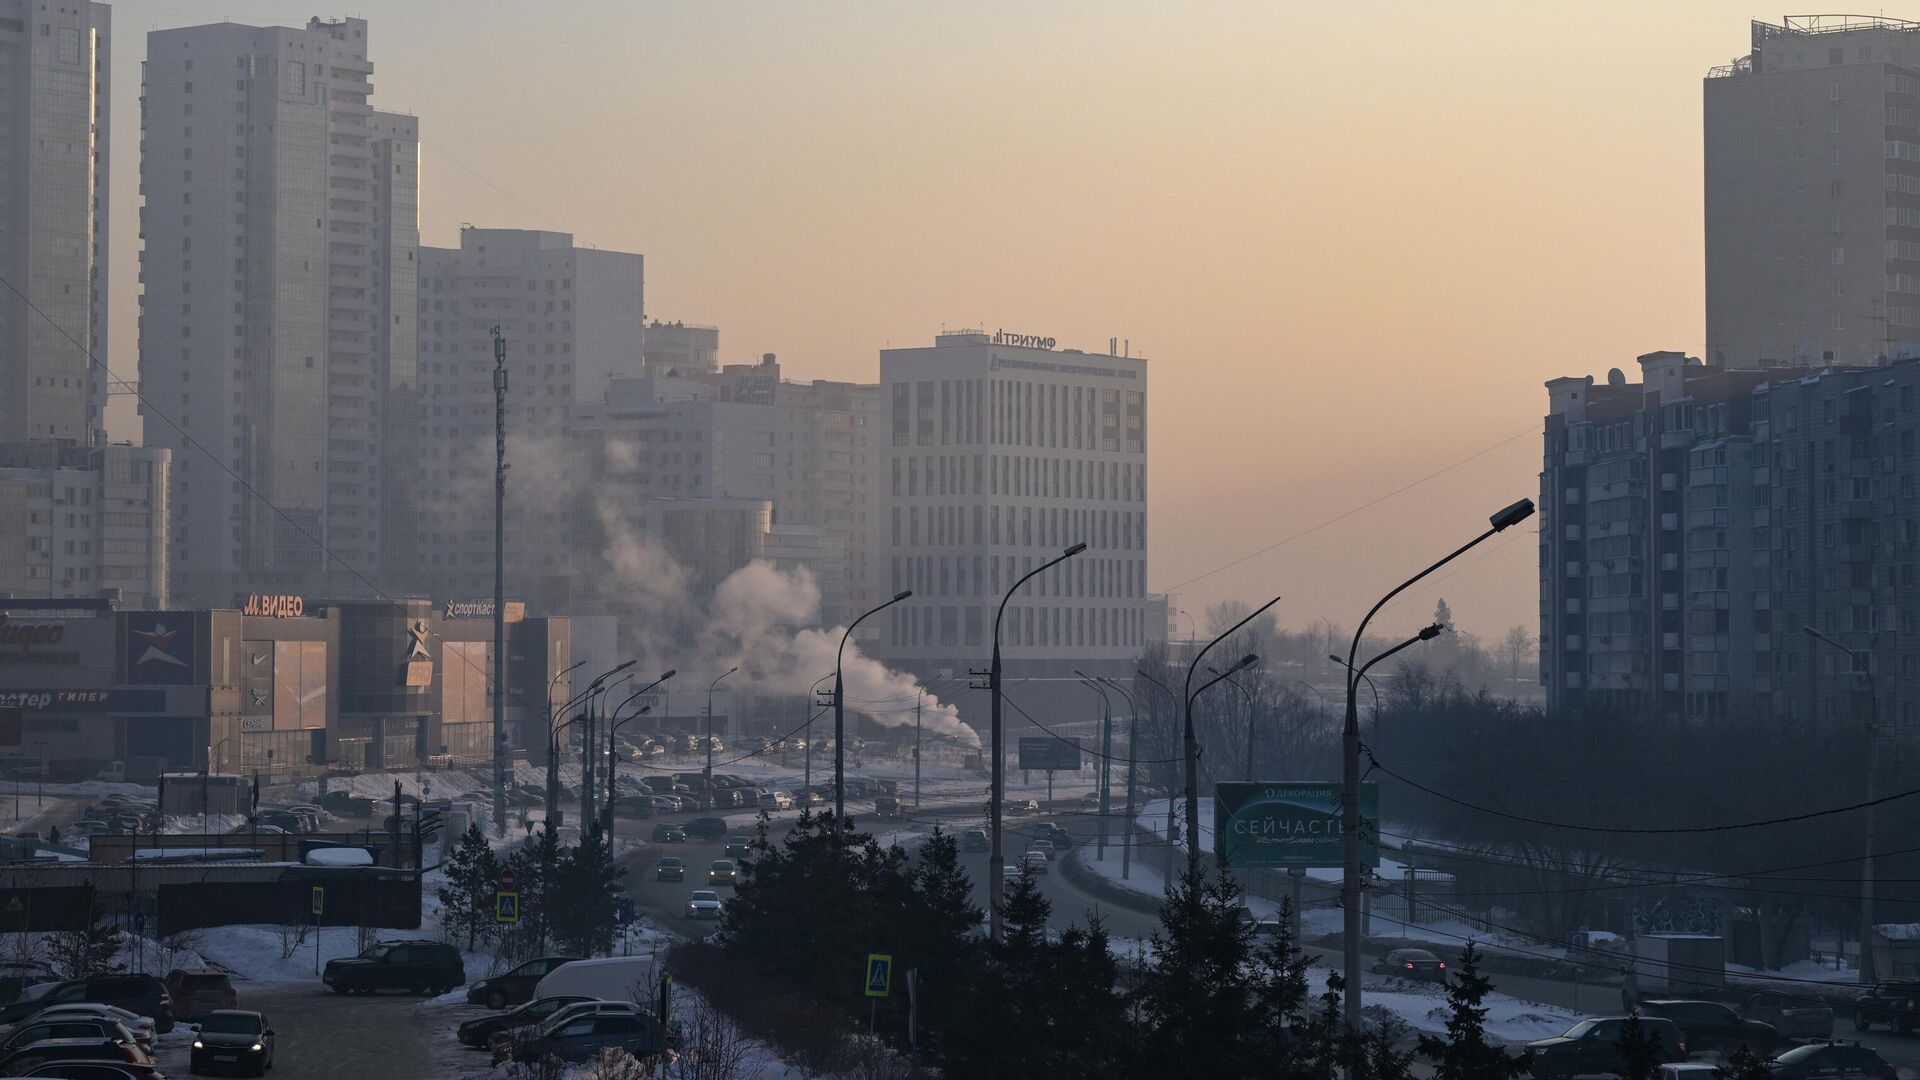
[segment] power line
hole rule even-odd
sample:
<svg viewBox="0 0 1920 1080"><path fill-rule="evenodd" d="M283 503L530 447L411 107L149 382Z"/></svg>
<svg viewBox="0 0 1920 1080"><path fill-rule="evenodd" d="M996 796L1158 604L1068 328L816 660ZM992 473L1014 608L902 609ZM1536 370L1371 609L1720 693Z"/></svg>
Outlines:
<svg viewBox="0 0 1920 1080"><path fill-rule="evenodd" d="M1865 809L1920 794L1920 787L1870 800L1838 807L1753 821L1704 826L1644 827L1601 826L1551 821L1499 810L1443 793L1405 777L1380 764L1368 748L1369 772L1377 770L1402 783L1447 802L1490 815L1539 826L1597 833L1643 835L1664 835L1716 833L1793 823Z"/></svg>
<svg viewBox="0 0 1920 1080"><path fill-rule="evenodd" d="M1011 705L1020 715L1049 736L1060 742L1078 747L1081 752L1091 757L1124 763L1141 764L1161 764L1182 761L1184 757L1173 757L1161 759L1148 759L1126 758L1103 753L1087 748L1072 740L1060 735L1025 711L1011 696L1003 693L1003 701Z"/></svg>

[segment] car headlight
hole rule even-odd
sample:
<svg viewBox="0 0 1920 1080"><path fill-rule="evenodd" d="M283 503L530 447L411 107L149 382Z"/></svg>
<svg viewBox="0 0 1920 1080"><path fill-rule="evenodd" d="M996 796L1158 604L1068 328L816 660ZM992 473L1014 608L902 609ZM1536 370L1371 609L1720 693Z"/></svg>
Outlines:
<svg viewBox="0 0 1920 1080"><path fill-rule="evenodd" d="M254 1052L258 1052L263 1050L263 1045L261 1042L257 1042L251 1045L250 1050Z"/></svg>
<svg viewBox="0 0 1920 1080"><path fill-rule="evenodd" d="M192 1045L192 1049L203 1049L205 1044L197 1038Z"/></svg>

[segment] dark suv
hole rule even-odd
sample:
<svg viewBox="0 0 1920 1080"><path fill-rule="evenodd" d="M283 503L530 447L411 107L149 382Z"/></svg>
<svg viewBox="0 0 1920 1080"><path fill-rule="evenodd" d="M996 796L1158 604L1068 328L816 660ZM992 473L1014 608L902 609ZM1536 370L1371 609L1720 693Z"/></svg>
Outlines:
<svg viewBox="0 0 1920 1080"><path fill-rule="evenodd" d="M337 994L370 993L385 989L398 989L416 993L444 993L465 982L464 967L458 951L449 944L427 941L395 941L376 943L357 957L328 960L322 981Z"/></svg>
<svg viewBox="0 0 1920 1080"><path fill-rule="evenodd" d="M684 831L689 838L711 841L724 837L729 831L725 821L717 817L695 818L684 824Z"/></svg>
<svg viewBox="0 0 1920 1080"><path fill-rule="evenodd" d="M153 1020L156 1033L165 1034L175 1027L171 995L158 977L142 974L108 974L64 981L34 999L17 1001L0 1008L0 1025L12 1025L51 1006L78 1003L92 1003L112 1005Z"/></svg>
<svg viewBox="0 0 1920 1080"><path fill-rule="evenodd" d="M548 956L527 961L503 974L483 979L468 988L467 1000L469 1004L479 1004L496 1011L531 1001L536 985L554 969L579 958L563 956Z"/></svg>
<svg viewBox="0 0 1920 1080"><path fill-rule="evenodd" d="M1662 999L1642 1001L1639 1007L1643 1017L1659 1017L1672 1021L1684 1035L1689 1052L1718 1051L1729 1054L1742 1045L1763 1058L1773 1058L1779 1041L1778 1031L1770 1024L1742 1018L1726 1005L1711 1001Z"/></svg>
<svg viewBox="0 0 1920 1080"><path fill-rule="evenodd" d="M1857 1031L1866 1031L1876 1024L1886 1024L1900 1034L1911 1034L1920 1023L1920 981L1896 980L1878 984L1855 999L1854 1023Z"/></svg>
<svg viewBox="0 0 1920 1080"><path fill-rule="evenodd" d="M1626 1016L1584 1018L1558 1037L1529 1042L1526 1046L1532 1053L1531 1075L1538 1080L1600 1073L1619 1075L1625 1071L1619 1042ZM1640 1020L1647 1032L1658 1040L1661 1062L1685 1061L1688 1051L1685 1039L1675 1024L1667 1019L1644 1017Z"/></svg>

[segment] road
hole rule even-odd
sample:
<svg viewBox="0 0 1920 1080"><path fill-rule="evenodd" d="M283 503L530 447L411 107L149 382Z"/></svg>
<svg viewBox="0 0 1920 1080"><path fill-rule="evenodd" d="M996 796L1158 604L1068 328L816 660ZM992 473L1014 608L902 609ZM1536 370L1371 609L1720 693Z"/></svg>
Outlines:
<svg viewBox="0 0 1920 1080"><path fill-rule="evenodd" d="M242 1007L263 1012L276 1032L276 1059L272 1075L280 1080L367 1080L374 1077L426 1077L444 1074L447 1062L438 1060L436 1041L421 1036L427 1031L456 1024L452 1010L423 1024L420 998L402 995L340 996L323 990L317 981L311 986L238 984ZM162 1040L157 1062L169 1077L187 1077L191 1039L184 1024Z"/></svg>

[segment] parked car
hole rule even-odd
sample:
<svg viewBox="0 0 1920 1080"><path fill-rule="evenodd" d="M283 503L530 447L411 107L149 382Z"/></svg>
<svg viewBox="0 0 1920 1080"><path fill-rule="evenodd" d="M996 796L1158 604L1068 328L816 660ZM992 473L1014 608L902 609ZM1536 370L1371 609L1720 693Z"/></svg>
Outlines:
<svg viewBox="0 0 1920 1080"><path fill-rule="evenodd" d="M762 796L759 801L762 807L777 810L788 810L793 809L795 802L793 795L785 790L773 790Z"/></svg>
<svg viewBox="0 0 1920 1080"><path fill-rule="evenodd" d="M658 860L655 871L656 881L680 881L684 880L685 867L683 862L679 857L667 856Z"/></svg>
<svg viewBox="0 0 1920 1080"><path fill-rule="evenodd" d="M615 808L617 812L641 817L650 816L655 812L654 797L650 795L631 794L619 796L615 801Z"/></svg>
<svg viewBox="0 0 1920 1080"><path fill-rule="evenodd" d="M264 1014L255 1011L221 1010L213 1013L197 1028L191 1052L190 1069L194 1074L228 1070L245 1075L261 1076L274 1065L276 1041L275 1032Z"/></svg>
<svg viewBox="0 0 1920 1080"><path fill-rule="evenodd" d="M1583 1018L1560 1036L1529 1042L1526 1047L1534 1054L1530 1073L1538 1080L1602 1073L1619 1075L1625 1072L1619 1046L1621 1028L1628 1018L1621 1016ZM1679 1062L1687 1059L1687 1049L1684 1036L1670 1020L1642 1017L1641 1024L1659 1042L1659 1057L1662 1062Z"/></svg>
<svg viewBox="0 0 1920 1080"><path fill-rule="evenodd" d="M561 965L580 958L568 956L545 956L526 961L505 973L477 981L468 988L467 999L468 1004L479 1004L496 1011L526 1003L533 998L534 989L545 976Z"/></svg>
<svg viewBox="0 0 1920 1080"><path fill-rule="evenodd" d="M691 838L708 841L717 840L727 835L728 827L723 819L716 817L704 817L690 820L684 826L687 836Z"/></svg>
<svg viewBox="0 0 1920 1080"><path fill-rule="evenodd" d="M59 1017L103 1017L117 1021L129 1029L143 1048L152 1053L156 1034L154 1023L152 1019L115 1006L96 1003L74 1003L49 1007L35 1014L23 1023L32 1023Z"/></svg>
<svg viewBox="0 0 1920 1080"><path fill-rule="evenodd" d="M1722 1003L1700 1000L1654 999L1640 1002L1639 1007L1642 1017L1659 1017L1672 1021L1684 1035L1690 1052L1716 1051L1727 1055L1742 1046L1764 1058L1773 1058L1780 1036L1774 1025L1743 1017Z"/></svg>
<svg viewBox="0 0 1920 1080"><path fill-rule="evenodd" d="M167 1034L174 1026L171 995L159 977L141 974L103 974L51 984L38 984L46 987L0 1008L0 1025L15 1024L51 1006L81 1003L92 1003L113 1005L153 1020L157 1034Z"/></svg>
<svg viewBox="0 0 1920 1080"><path fill-rule="evenodd" d="M808 808L820 807L826 805L828 799L819 791L808 790L798 794L795 798Z"/></svg>
<svg viewBox="0 0 1920 1080"><path fill-rule="evenodd" d="M736 864L730 860L715 860L710 865L708 873L708 884L733 886L736 882L737 872Z"/></svg>
<svg viewBox="0 0 1920 1080"><path fill-rule="evenodd" d="M0 1002L10 1002L17 999L26 987L40 983L58 981L64 978L58 971L49 965L38 961L19 960L0 962Z"/></svg>
<svg viewBox="0 0 1920 1080"><path fill-rule="evenodd" d="M724 853L728 858L736 859L745 857L749 853L751 838L745 836L735 835L728 837L725 844Z"/></svg>
<svg viewBox="0 0 1920 1080"><path fill-rule="evenodd" d="M659 843L685 843L688 839L688 834L681 826L665 822L655 824L652 834L653 841Z"/></svg>
<svg viewBox="0 0 1920 1080"><path fill-rule="evenodd" d="M39 1066L24 1074L28 1077L55 1078L62 1080L166 1080L156 1065L78 1060L74 1061L54 1061Z"/></svg>
<svg viewBox="0 0 1920 1080"><path fill-rule="evenodd" d="M1834 1009L1826 1003L1814 998L1771 992L1754 993L1736 1010L1742 1018L1767 1024L1773 1027L1782 1041L1811 1039L1824 1040L1832 1037L1834 1026Z"/></svg>
<svg viewBox="0 0 1920 1080"><path fill-rule="evenodd" d="M988 834L982 829L968 829L962 835L962 851L967 852L987 852L990 848Z"/></svg>
<svg viewBox="0 0 1920 1080"><path fill-rule="evenodd" d="M237 994L226 972L213 969L200 968L196 969L173 969L166 974L165 982L172 999L175 1018L191 1020L206 1016L217 1010L238 1008Z"/></svg>
<svg viewBox="0 0 1920 1080"><path fill-rule="evenodd" d="M1428 950L1413 948L1391 950L1383 958L1372 965L1371 971L1376 974L1396 975L1408 979L1434 981L1445 981L1446 964ZM1257 923L1257 918L1249 918L1248 921Z"/></svg>
<svg viewBox="0 0 1920 1080"><path fill-rule="evenodd" d="M140 1046L134 1034L116 1020L102 1016L72 1016L33 1020L15 1029L0 1042L0 1056L49 1040L83 1039L112 1042L121 1046L140 1050L138 1058L127 1059L152 1062L151 1050Z"/></svg>
<svg viewBox="0 0 1920 1080"><path fill-rule="evenodd" d="M330 959L323 969L323 982L337 994L372 993L385 989L399 989L416 993L429 992L441 994L465 983L465 973L460 954L452 945L432 941L402 940L373 944L356 957Z"/></svg>
<svg viewBox="0 0 1920 1080"><path fill-rule="evenodd" d="M714 890L693 890L689 897L686 913L688 919L707 919L716 920L722 917L724 906L719 896Z"/></svg>
<svg viewBox="0 0 1920 1080"><path fill-rule="evenodd" d="M605 1002L630 1002L637 992L650 996L652 989L649 974L650 958L641 956L628 956L576 961L560 966L541 981L535 991L534 998L544 998L563 995L581 995Z"/></svg>
<svg viewBox="0 0 1920 1080"><path fill-rule="evenodd" d="M495 1034L536 1025L550 1017L561 1008L573 1003L594 1000L583 995L556 995L535 999L509 1011L471 1019L461 1023L456 1032L457 1039L461 1044L477 1048L488 1048Z"/></svg>
<svg viewBox="0 0 1920 1080"><path fill-rule="evenodd" d="M137 1077L160 1077L150 1058L136 1047L125 1046L113 1040L94 1037L82 1037L44 1040L0 1056L0 1076L52 1075L40 1070L49 1062L98 1062L122 1064Z"/></svg>
<svg viewBox="0 0 1920 1080"><path fill-rule="evenodd" d="M664 1033L657 1019L647 1014L610 1012L575 1016L557 1024L543 1025L534 1036L517 1041L510 1052L512 1061L531 1063L554 1057L570 1063L586 1062L610 1047L624 1050L636 1059L658 1055L667 1047Z"/></svg>
<svg viewBox="0 0 1920 1080"><path fill-rule="evenodd" d="M374 801L369 797L354 795L345 791L330 791L319 798L319 806L338 816L368 817L375 811Z"/></svg>
<svg viewBox="0 0 1920 1080"><path fill-rule="evenodd" d="M1860 1045L1825 1042L1798 1046L1783 1053L1769 1064L1773 1080L1897 1080L1898 1071L1874 1050Z"/></svg>
<svg viewBox="0 0 1920 1080"><path fill-rule="evenodd" d="M1854 1023L1856 1030L1865 1032L1877 1024L1885 1024L1900 1034L1911 1034L1920 1023L1920 981L1896 980L1878 983L1870 990L1859 995L1854 1001Z"/></svg>

